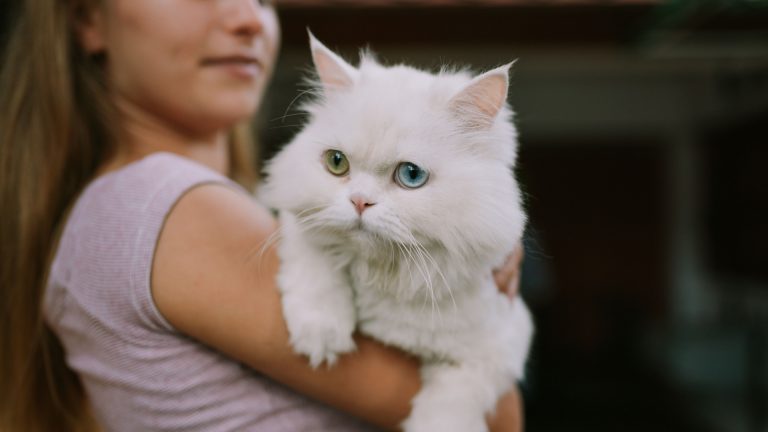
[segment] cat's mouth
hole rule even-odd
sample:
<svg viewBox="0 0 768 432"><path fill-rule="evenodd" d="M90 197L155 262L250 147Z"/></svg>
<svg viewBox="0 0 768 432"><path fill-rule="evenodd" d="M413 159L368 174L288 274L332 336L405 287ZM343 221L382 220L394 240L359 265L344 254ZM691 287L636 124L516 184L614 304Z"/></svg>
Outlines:
<svg viewBox="0 0 768 432"><path fill-rule="evenodd" d="M380 237L381 233L370 222L366 222L361 218L359 218L353 223L351 231L354 235L366 237L367 238Z"/></svg>
<svg viewBox="0 0 768 432"><path fill-rule="evenodd" d="M354 223L352 228L356 231L361 232L359 231L366 232L372 232L369 226L364 222L362 218L358 218Z"/></svg>

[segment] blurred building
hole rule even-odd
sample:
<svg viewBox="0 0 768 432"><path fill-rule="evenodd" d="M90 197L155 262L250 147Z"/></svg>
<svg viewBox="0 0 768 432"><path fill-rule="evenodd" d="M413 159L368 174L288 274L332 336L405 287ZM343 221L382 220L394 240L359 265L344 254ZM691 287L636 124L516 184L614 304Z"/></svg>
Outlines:
<svg viewBox="0 0 768 432"><path fill-rule="evenodd" d="M360 47L370 46L386 64L402 62L435 70L447 63L485 69L515 60L510 96L521 134L519 172L532 222L528 234L523 293L535 310L539 331L525 388L528 431L683 431L768 432L768 22L768 0L357 0L278 0L285 35L282 56L262 121L266 157L294 134L303 117L294 110L302 88L299 81L310 65L306 28L354 63Z"/></svg>

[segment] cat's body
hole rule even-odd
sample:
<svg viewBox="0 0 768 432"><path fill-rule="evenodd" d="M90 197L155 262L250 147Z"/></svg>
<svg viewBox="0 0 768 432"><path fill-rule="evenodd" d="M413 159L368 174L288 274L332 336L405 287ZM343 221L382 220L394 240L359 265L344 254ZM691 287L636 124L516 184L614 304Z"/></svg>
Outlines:
<svg viewBox="0 0 768 432"><path fill-rule="evenodd" d="M447 73L436 76L405 67L385 68L368 59L356 70L313 39L313 55L325 92L325 98L306 107L312 118L304 130L270 163L262 197L281 212L282 238L280 254L283 261L278 279L293 348L309 357L312 364L333 363L338 354L354 350L354 329L421 357L423 389L414 400L412 413L404 425L407 431L484 431L486 414L522 374L532 332L532 321L522 300L509 301L494 285L490 269L501 263L519 240L525 223L518 188L511 171L515 158L516 134L506 105L507 68L497 69L474 79L463 73Z"/></svg>

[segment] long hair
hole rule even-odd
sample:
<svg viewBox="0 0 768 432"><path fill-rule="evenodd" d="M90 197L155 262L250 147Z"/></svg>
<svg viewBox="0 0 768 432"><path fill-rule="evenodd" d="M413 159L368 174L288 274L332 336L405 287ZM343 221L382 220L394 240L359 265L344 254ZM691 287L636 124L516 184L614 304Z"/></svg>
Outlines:
<svg viewBox="0 0 768 432"><path fill-rule="evenodd" d="M99 429L90 414L83 388L76 374L65 365L63 347L45 324L42 312L42 297L58 234L68 209L78 194L94 176L97 169L116 149L116 114L107 94L100 57L86 54L78 44L71 21L76 6L98 7L97 0L24 0L11 20L13 27L8 35L0 70L0 272L0 425L0 431L86 431ZM232 178L249 188L255 185L254 153L248 126L239 126L230 136L230 165Z"/></svg>

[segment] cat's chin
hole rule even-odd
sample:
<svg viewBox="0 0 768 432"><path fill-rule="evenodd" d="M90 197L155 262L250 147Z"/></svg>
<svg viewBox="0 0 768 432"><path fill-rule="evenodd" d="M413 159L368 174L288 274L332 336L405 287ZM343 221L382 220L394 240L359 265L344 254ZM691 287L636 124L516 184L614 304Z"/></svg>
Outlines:
<svg viewBox="0 0 768 432"><path fill-rule="evenodd" d="M363 239L371 241L381 237L381 234L369 223L364 222L361 218L352 224L349 229L349 234L354 238L359 239Z"/></svg>
<svg viewBox="0 0 768 432"><path fill-rule="evenodd" d="M361 221L357 221L347 230L346 235L350 240L358 246L358 252L367 255L374 254L384 248L390 249L390 245L393 241L386 233L382 233L377 227L372 224Z"/></svg>
<svg viewBox="0 0 768 432"><path fill-rule="evenodd" d="M378 243L385 243L387 236L378 229L372 223L367 223L360 219L356 219L332 225L328 224L319 229L313 229L310 232L319 238L325 239L326 242L346 244L350 242L369 246Z"/></svg>

